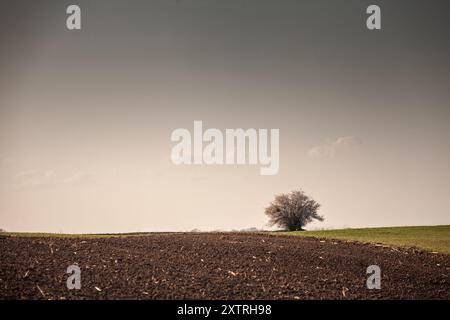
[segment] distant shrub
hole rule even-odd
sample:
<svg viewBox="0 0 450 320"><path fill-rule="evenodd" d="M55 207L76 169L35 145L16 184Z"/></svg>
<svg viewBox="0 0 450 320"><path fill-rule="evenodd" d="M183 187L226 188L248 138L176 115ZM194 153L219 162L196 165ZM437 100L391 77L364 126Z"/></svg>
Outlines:
<svg viewBox="0 0 450 320"><path fill-rule="evenodd" d="M310 198L301 190L297 190L286 194L277 195L270 205L265 209L265 213L269 218L269 223L272 227L275 225L289 231L301 231L305 225L315 220L322 221L325 219L317 213L320 206L317 202Z"/></svg>

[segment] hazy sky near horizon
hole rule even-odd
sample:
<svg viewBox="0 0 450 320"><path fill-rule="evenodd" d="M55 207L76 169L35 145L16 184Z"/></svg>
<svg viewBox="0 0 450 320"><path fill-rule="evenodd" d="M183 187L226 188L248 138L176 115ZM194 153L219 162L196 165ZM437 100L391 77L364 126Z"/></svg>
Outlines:
<svg viewBox="0 0 450 320"><path fill-rule="evenodd" d="M264 226L267 221L263 211L275 194L301 188L321 204L325 222L312 224L309 228L450 224L448 197L450 190L450 1L443 1L228 0L90 1L7 1L2 1L0 20L0 227L12 231L89 232L167 231L233 229ZM259 176L259 165L229 166L175 166L170 159L172 131L178 128L193 129L193 120L202 120L206 128L280 128L280 172L274 176ZM377 3L382 9L382 31L369 31L366 27L366 7ZM82 31L66 30L66 7L77 3L82 9Z"/></svg>

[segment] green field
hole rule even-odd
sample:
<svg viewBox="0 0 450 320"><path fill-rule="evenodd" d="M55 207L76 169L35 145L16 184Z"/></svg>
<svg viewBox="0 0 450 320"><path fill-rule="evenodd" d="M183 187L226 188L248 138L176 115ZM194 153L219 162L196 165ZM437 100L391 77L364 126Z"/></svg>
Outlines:
<svg viewBox="0 0 450 320"><path fill-rule="evenodd" d="M443 226L425 226L403 227L370 228L356 229L345 229L335 230L313 231L285 232L275 233L279 234L297 236L326 238L373 243L377 243L396 246L409 247L414 247L428 251L444 253L450 254L450 224Z"/></svg>

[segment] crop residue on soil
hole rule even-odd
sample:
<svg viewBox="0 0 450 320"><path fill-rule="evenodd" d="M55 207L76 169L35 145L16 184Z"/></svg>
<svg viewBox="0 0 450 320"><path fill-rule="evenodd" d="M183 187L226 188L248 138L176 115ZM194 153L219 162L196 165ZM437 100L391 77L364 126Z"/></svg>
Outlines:
<svg viewBox="0 0 450 320"><path fill-rule="evenodd" d="M90 239L86 238L26 238L14 237L0 238L0 299L415 299L450 299L450 255L428 253L410 249L401 249L364 244L308 238L254 234L231 234L223 233L181 234ZM367 275L366 270L369 265L379 265L382 271L381 290L367 290L366 285ZM81 290L68 290L66 268L74 263L81 268Z"/></svg>

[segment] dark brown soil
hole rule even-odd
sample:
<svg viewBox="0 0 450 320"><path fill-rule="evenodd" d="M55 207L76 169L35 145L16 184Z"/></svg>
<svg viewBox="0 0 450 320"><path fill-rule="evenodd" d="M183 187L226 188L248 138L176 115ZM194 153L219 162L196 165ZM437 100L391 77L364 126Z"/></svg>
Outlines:
<svg viewBox="0 0 450 320"><path fill-rule="evenodd" d="M401 249L364 244L308 238L254 234L206 234L166 234L117 238L0 238L0 299L415 299L450 299L450 255L427 253L412 249ZM379 265L382 272L381 290L368 290L366 286L366 268L370 265ZM66 286L66 268L75 263L81 268L81 290L68 290Z"/></svg>

